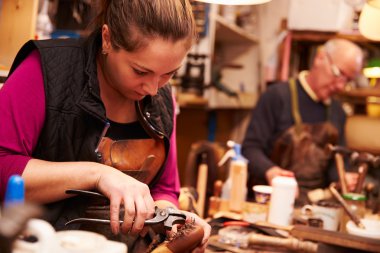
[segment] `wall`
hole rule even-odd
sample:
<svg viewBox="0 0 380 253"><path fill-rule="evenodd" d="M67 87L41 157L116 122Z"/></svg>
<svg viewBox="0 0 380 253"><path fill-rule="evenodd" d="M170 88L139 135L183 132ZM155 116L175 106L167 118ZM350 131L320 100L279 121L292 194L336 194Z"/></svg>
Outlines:
<svg viewBox="0 0 380 253"><path fill-rule="evenodd" d="M278 53L278 46L281 41L283 35L281 35L281 22L287 18L290 0L272 0L271 2L264 4L258 6L259 22L259 29L260 51L261 73L261 91L265 90L265 83L268 78L270 78L270 73L277 73L276 69L279 65L278 62L279 58Z"/></svg>

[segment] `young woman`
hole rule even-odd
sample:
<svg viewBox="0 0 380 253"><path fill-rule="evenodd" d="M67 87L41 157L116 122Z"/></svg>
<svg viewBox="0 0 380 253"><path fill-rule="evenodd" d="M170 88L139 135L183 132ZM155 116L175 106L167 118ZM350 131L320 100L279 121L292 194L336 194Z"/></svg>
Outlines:
<svg viewBox="0 0 380 253"><path fill-rule="evenodd" d="M65 222L88 214L88 200L64 193L68 189L95 190L108 197L110 203L108 211L113 234L124 233L137 234L142 231L145 220L152 217L156 206L163 208L169 206L176 207L178 203L179 185L176 156L175 123L174 102L168 81L179 68L196 37L195 25L190 4L187 0L106 0L99 18L99 25L86 40L63 39L59 40L28 41L19 52L13 64L9 76L0 92L0 172L1 180L0 195L3 199L7 179L13 174L21 174L25 181L27 200L47 205L49 220L58 229L63 229ZM210 225L193 214L183 212L204 228L203 249L210 233ZM123 222L120 228L119 215ZM124 214L119 213L124 207Z"/></svg>

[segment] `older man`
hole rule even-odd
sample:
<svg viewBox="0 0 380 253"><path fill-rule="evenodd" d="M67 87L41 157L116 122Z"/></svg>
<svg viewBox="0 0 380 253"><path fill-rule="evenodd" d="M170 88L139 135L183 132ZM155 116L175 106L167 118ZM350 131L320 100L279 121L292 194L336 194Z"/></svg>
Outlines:
<svg viewBox="0 0 380 253"><path fill-rule="evenodd" d="M337 180L336 170L331 161L326 158L322 151L325 144L330 143L344 145L344 128L346 117L341 105L332 96L338 92L343 90L346 83L355 79L361 73L363 58L363 53L358 46L344 39L332 39L325 43L317 52L310 70L301 72L296 80L271 85L261 97L257 105L253 110L251 121L248 127L243 144L243 155L250 161L249 168L254 184L271 184L273 178L277 176L295 176L299 184L305 191L326 186L331 182ZM349 190L356 185L357 174L347 172L346 179Z"/></svg>

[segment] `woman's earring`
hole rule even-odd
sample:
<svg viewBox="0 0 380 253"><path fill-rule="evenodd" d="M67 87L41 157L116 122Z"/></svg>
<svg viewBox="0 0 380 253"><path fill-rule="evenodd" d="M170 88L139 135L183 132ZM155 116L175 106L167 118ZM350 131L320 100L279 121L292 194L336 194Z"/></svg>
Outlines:
<svg viewBox="0 0 380 253"><path fill-rule="evenodd" d="M108 54L106 50L102 49L102 52L100 52L104 55L107 55Z"/></svg>

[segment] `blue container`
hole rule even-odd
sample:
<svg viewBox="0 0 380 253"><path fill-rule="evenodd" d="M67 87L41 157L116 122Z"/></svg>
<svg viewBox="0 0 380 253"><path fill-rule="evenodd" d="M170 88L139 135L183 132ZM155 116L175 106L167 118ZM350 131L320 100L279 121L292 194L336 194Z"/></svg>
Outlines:
<svg viewBox="0 0 380 253"><path fill-rule="evenodd" d="M5 207L6 207L13 204L17 204L24 203L25 196L25 192L24 181L21 176L17 175L12 175L8 181L5 197L4 203Z"/></svg>

